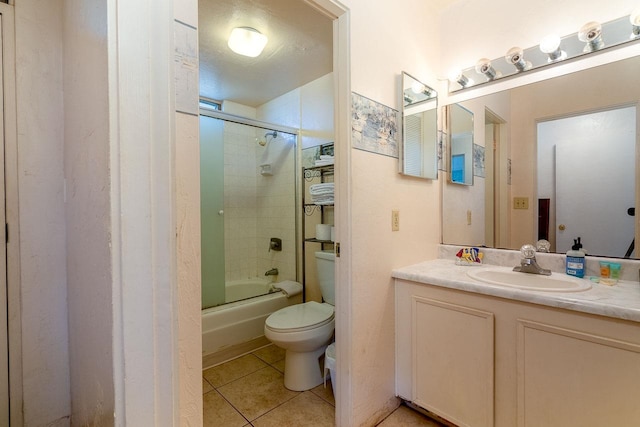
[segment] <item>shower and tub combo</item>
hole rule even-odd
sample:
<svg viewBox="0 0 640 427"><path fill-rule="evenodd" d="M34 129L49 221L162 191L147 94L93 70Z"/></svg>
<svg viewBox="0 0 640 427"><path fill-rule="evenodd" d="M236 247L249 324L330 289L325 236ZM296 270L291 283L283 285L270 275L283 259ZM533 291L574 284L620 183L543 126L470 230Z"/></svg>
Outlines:
<svg viewBox="0 0 640 427"><path fill-rule="evenodd" d="M264 336L265 319L275 311L303 301L303 292L288 295L278 290L278 283L298 280L297 229L298 201L296 195L296 148L297 130L228 115L224 113L202 109L200 117L201 191L202 317L203 367L211 366L270 343Z"/></svg>

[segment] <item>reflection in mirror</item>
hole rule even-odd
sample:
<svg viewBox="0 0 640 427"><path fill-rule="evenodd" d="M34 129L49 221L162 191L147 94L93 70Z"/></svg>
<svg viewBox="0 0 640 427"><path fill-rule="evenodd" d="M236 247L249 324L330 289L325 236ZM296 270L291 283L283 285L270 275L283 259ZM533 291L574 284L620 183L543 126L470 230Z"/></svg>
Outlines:
<svg viewBox="0 0 640 427"><path fill-rule="evenodd" d="M450 138L449 151L450 155L449 160L450 182L456 184L469 185L473 185L473 149L474 133L473 112L457 104L450 105L448 116L449 120L449 130Z"/></svg>
<svg viewBox="0 0 640 427"><path fill-rule="evenodd" d="M403 141L400 159L400 174L431 179L437 179L437 92L433 89L403 71L403 108L402 112L403 118Z"/></svg>
<svg viewBox="0 0 640 427"><path fill-rule="evenodd" d="M485 175L481 178L476 172L476 182L467 194L462 194L451 185L443 188L443 243L515 249L544 237L552 243L551 252L565 253L579 236L588 255L639 258L634 244L639 238L640 222L635 213L640 195L638 118L640 114L640 86L637 82L637 72L640 68L640 57L634 57L543 81L465 101L460 104L473 112L476 120L475 143L487 147ZM482 195L476 193L476 187L482 188Z"/></svg>

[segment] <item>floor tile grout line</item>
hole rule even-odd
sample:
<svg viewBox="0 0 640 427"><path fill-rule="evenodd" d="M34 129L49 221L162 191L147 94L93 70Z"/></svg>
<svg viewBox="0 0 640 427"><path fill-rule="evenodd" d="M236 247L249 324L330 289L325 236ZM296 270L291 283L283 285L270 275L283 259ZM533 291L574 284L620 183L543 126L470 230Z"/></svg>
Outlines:
<svg viewBox="0 0 640 427"><path fill-rule="evenodd" d="M250 420L237 408L221 393L219 391L215 390L236 412L244 419L245 419L247 423L251 424L251 420Z"/></svg>
<svg viewBox="0 0 640 427"><path fill-rule="evenodd" d="M250 423L265 415L283 404L289 401L303 393L304 392L299 392L291 390L288 390L297 393L285 401L280 403L266 412L251 420L247 417L226 398L216 387L215 391L224 398L224 400L228 402L234 410L235 410L244 418ZM239 378L224 385L228 385L245 377L270 367L283 376L284 374L279 371L271 366L265 366L265 367Z"/></svg>
<svg viewBox="0 0 640 427"><path fill-rule="evenodd" d="M221 385L217 387L210 383L216 390L220 388L230 384L254 373L269 367L271 367L271 366L265 363L265 366L263 366L259 368L254 371L245 374L240 377L236 378L233 380ZM274 369L278 372L281 373L277 369L272 367Z"/></svg>
<svg viewBox="0 0 640 427"><path fill-rule="evenodd" d="M254 419L249 421L252 423L262 417L265 416L279 407L292 400L303 394L305 392L299 392L295 391L296 395L293 396L285 401L280 403Z"/></svg>
<svg viewBox="0 0 640 427"><path fill-rule="evenodd" d="M321 395L313 391L313 389L310 389L309 391L316 396L333 407L335 408L335 404L330 402L329 400L325 398Z"/></svg>

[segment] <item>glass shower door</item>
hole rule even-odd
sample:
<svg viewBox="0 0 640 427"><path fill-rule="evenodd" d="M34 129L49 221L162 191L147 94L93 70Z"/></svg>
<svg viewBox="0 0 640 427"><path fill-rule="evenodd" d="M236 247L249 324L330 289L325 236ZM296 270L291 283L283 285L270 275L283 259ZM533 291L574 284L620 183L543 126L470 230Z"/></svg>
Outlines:
<svg viewBox="0 0 640 427"><path fill-rule="evenodd" d="M200 161L201 221L201 249L202 309L225 303L225 286L224 209L224 121L204 116L200 116Z"/></svg>

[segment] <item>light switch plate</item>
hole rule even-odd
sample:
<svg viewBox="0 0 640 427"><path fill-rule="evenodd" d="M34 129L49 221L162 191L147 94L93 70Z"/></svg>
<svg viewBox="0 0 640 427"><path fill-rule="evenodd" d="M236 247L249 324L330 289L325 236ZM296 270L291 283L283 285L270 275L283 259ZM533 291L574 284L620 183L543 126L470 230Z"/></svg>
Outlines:
<svg viewBox="0 0 640 427"><path fill-rule="evenodd" d="M397 210L392 210L392 221L391 230L394 231L399 231L399 211Z"/></svg>

